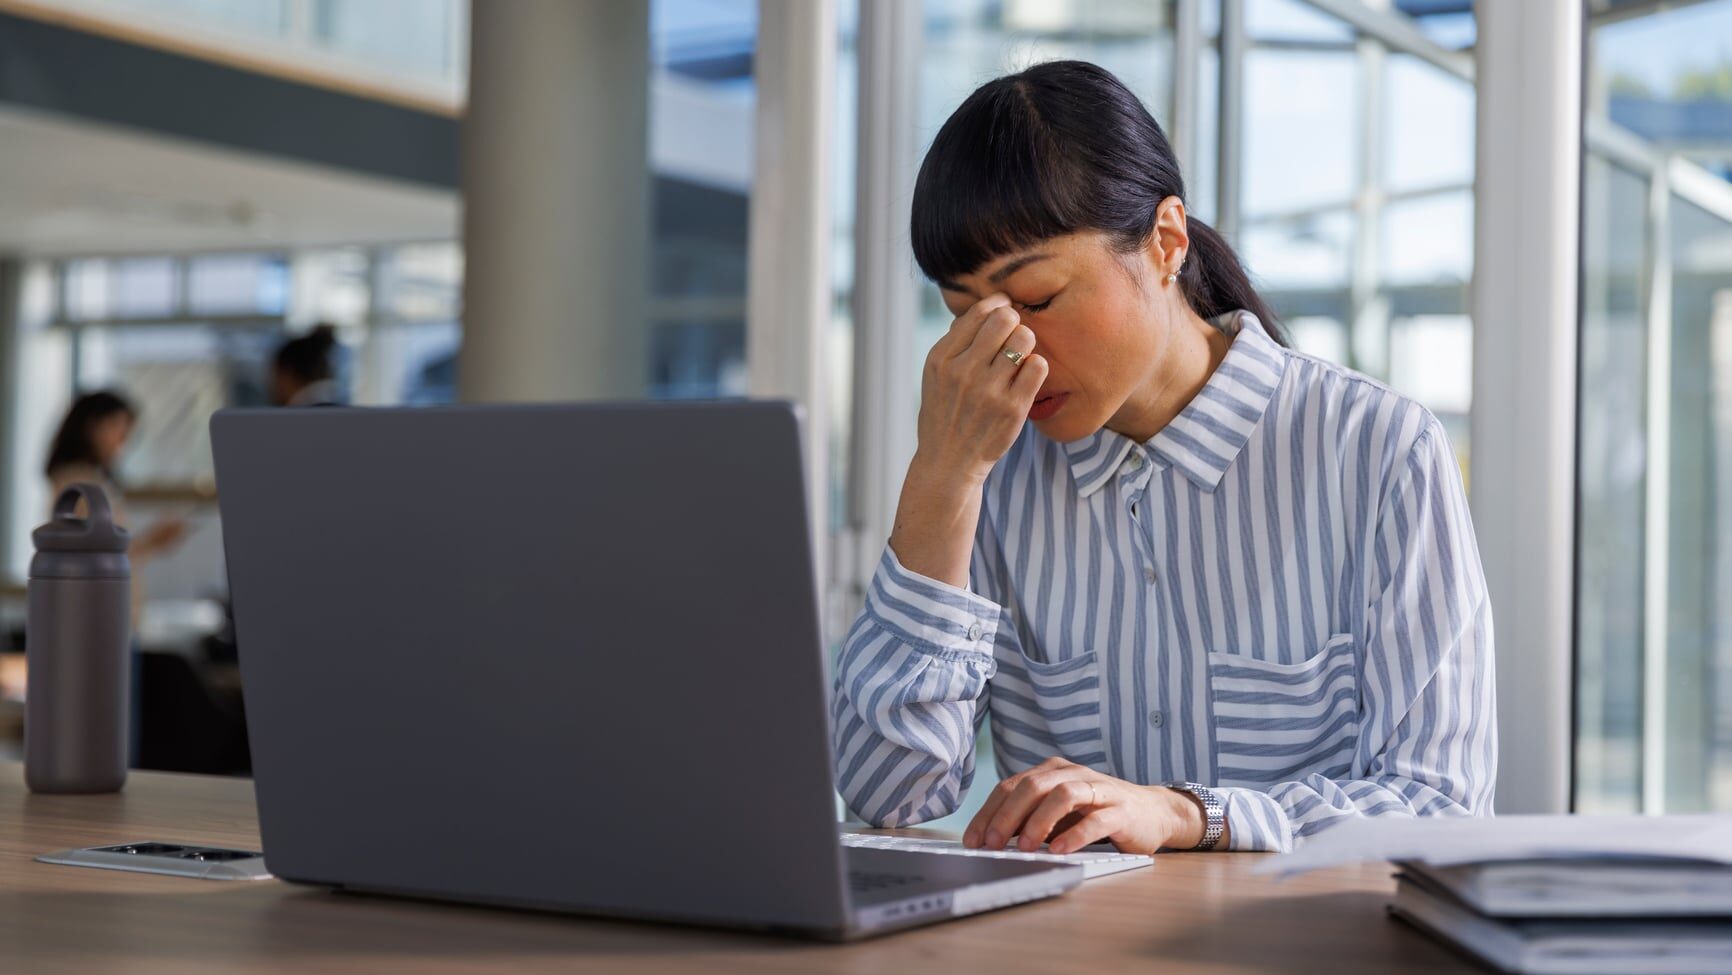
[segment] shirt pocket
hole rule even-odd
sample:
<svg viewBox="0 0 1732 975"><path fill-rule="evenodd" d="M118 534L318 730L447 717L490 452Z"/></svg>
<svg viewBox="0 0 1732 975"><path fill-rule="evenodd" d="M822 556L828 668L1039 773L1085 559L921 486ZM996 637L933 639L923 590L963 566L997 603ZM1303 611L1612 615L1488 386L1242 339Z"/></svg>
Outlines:
<svg viewBox="0 0 1732 975"><path fill-rule="evenodd" d="M1033 660L1015 648L999 644L995 649L996 672L991 681L990 708L996 746L1004 774L1014 774L1032 767L1055 754L1080 764L1104 769L1105 762L1101 714L1102 710L1098 654L1091 651L1053 663Z"/></svg>
<svg viewBox="0 0 1732 975"><path fill-rule="evenodd" d="M1360 707L1356 646L1352 634L1336 634L1315 653L1296 663L1276 663L1226 651L1209 653L1210 686L1213 700L1219 786L1258 788L1315 774L1337 779L1349 774L1358 739Z"/></svg>

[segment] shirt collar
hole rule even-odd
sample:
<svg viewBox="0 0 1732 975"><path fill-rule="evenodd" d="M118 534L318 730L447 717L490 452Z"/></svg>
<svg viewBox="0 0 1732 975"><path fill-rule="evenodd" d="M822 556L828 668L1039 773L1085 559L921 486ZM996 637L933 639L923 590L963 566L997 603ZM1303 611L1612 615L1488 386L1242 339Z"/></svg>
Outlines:
<svg viewBox="0 0 1732 975"><path fill-rule="evenodd" d="M1145 445L1155 459L1177 469L1200 488L1213 492L1249 439L1279 385L1287 362L1281 348L1271 339L1258 319L1247 311L1227 313L1238 318L1238 330L1227 355L1192 401ZM1091 436L1063 444L1079 494L1086 497L1110 481L1137 443L1104 427Z"/></svg>

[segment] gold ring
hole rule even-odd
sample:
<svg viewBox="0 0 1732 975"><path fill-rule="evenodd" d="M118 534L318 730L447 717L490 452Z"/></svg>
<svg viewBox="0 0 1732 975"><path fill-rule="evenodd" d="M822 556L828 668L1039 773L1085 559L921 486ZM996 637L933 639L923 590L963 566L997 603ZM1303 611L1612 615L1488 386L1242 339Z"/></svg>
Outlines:
<svg viewBox="0 0 1732 975"><path fill-rule="evenodd" d="M1025 357L1025 354L1009 348L1002 349L1002 354L1014 364L1020 364Z"/></svg>
<svg viewBox="0 0 1732 975"><path fill-rule="evenodd" d="M1094 783L1090 782L1091 796L1091 806L1097 806L1099 805L1097 792Z"/></svg>

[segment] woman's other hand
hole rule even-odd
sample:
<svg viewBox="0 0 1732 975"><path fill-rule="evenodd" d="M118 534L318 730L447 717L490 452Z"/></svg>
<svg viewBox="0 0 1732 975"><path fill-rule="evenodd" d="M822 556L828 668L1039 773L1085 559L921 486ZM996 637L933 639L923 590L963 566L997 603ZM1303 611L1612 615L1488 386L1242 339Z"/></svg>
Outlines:
<svg viewBox="0 0 1732 975"><path fill-rule="evenodd" d="M1189 849L1201 842L1205 825L1202 810L1192 798L1164 787L1137 785L1054 756L1035 768L1002 780L964 831L963 843L970 848L1002 849L1015 836L1020 850L1031 852L1047 841L1051 853L1073 853L1092 843L1109 839L1121 852L1151 854L1163 848ZM1224 835L1216 845L1223 848L1228 840Z"/></svg>
<svg viewBox="0 0 1732 975"><path fill-rule="evenodd" d="M128 552L137 559L147 559L173 551L182 543L189 531L189 525L184 518L165 518L149 525L134 536Z"/></svg>

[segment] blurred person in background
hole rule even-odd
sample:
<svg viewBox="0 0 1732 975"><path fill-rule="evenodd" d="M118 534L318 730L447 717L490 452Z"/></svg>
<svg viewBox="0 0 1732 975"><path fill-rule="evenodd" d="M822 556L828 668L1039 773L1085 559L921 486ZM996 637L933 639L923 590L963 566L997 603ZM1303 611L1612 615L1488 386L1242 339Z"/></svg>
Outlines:
<svg viewBox="0 0 1732 975"><path fill-rule="evenodd" d="M117 485L115 468L137 421L137 409L127 400L115 392L101 391L78 396L70 407L53 440L45 468L51 491L51 503L65 488L78 483L92 483L101 487L108 499L116 523L129 528L123 493ZM165 518L133 534L128 553L133 569L133 607L136 625L141 594L140 571L148 563L172 552L184 540L188 525L183 518Z"/></svg>
<svg viewBox="0 0 1732 975"><path fill-rule="evenodd" d="M327 323L321 323L304 335L284 341L276 350L272 363L270 394L274 405L290 407L340 405L341 400L334 378L333 354L337 344L335 327Z"/></svg>

